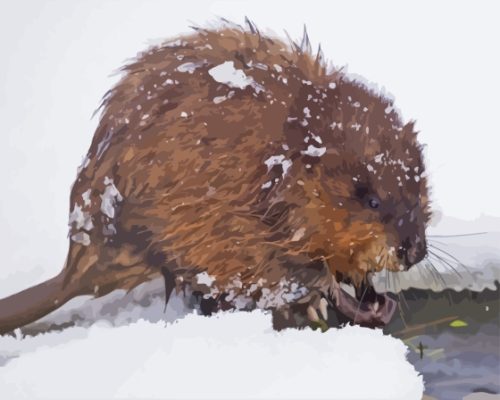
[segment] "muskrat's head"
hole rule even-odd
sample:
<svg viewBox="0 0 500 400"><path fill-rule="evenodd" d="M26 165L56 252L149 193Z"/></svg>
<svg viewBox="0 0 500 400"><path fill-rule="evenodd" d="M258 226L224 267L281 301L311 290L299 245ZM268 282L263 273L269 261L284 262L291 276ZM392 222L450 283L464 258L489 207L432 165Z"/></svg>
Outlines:
<svg viewBox="0 0 500 400"><path fill-rule="evenodd" d="M398 271L410 268L426 256L425 228L430 216L427 187L421 146L418 142L413 123L404 124L390 101L378 96L359 84L337 80L335 84L321 90L313 89L303 102L296 104L295 113L289 120L291 124L287 131L287 139L294 154L289 158L293 160L292 172L295 183L288 188L301 200L289 216L295 227L290 235L292 241L298 241L311 258L325 260L331 272L338 282L354 286L350 296L343 291L343 298L337 300L337 306L349 317L368 324L386 323L392 314L394 306L387 296L376 294L371 285L371 274L384 269Z"/></svg>

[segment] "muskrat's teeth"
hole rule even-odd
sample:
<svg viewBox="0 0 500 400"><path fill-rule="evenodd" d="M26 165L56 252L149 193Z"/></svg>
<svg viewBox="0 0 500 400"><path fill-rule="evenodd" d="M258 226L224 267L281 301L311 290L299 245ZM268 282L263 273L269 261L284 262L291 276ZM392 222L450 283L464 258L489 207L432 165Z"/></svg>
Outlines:
<svg viewBox="0 0 500 400"><path fill-rule="evenodd" d="M328 303L326 299L325 298L321 298L319 304L319 310L324 320L327 320L328 318L328 314L327 309Z"/></svg>
<svg viewBox="0 0 500 400"><path fill-rule="evenodd" d="M376 301L372 304L372 308L375 313L378 311L379 307L379 303L380 302Z"/></svg>
<svg viewBox="0 0 500 400"><path fill-rule="evenodd" d="M319 322L320 320L319 316L316 310L310 304L307 309L307 315L310 321L315 322Z"/></svg>

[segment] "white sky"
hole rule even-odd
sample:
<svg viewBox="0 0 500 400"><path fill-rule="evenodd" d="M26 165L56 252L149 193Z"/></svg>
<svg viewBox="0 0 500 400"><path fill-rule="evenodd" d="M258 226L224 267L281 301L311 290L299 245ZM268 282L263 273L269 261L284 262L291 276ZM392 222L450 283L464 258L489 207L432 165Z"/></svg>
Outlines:
<svg viewBox="0 0 500 400"><path fill-rule="evenodd" d="M69 191L78 166L90 143L97 120L89 120L102 96L117 78L108 76L152 40L171 36L188 31L189 21L201 24L219 15L241 23L246 14L263 29L270 28L281 36L284 28L295 38L301 35L303 23L307 24L310 38L315 46L321 41L325 55L337 65L348 65L348 70L383 86L393 95L405 118L416 119L422 142L428 143L427 154L435 204L445 215L471 220L483 213L500 217L500 189L497 164L500 140L499 125L497 121L500 88L498 40L500 32L496 2L460 2L342 1L187 1L178 3L163 1L32 1L1 2L0 9L0 120L2 124L0 154L0 180L2 184L0 203L0 246L5 264L0 279L10 271L22 281L22 275L47 277L58 271L65 257Z"/></svg>

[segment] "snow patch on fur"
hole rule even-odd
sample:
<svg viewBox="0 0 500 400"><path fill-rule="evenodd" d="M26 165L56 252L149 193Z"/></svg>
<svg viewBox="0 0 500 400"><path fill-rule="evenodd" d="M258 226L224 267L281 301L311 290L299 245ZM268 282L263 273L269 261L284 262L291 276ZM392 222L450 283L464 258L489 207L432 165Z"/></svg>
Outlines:
<svg viewBox="0 0 500 400"><path fill-rule="evenodd" d="M227 61L212 68L208 71L210 75L216 81L224 84L232 88L244 89L248 86L253 87L257 93L264 90L262 86L255 82L253 78L246 75L244 71L240 69L235 69L233 61Z"/></svg>

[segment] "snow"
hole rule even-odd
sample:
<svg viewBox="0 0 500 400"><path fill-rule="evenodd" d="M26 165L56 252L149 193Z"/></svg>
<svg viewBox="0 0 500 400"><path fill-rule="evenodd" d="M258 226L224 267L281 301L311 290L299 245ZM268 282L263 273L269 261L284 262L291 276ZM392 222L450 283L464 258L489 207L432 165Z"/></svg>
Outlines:
<svg viewBox="0 0 500 400"><path fill-rule="evenodd" d="M177 71L184 73L186 73L193 74L196 69L204 65L205 64L204 60L199 62L187 62L182 64L177 67Z"/></svg>
<svg viewBox="0 0 500 400"><path fill-rule="evenodd" d="M86 246L90 245L91 241L90 242L90 237L87 233L83 232L77 232L71 236L71 240L77 243L84 244L82 245Z"/></svg>
<svg viewBox="0 0 500 400"><path fill-rule="evenodd" d="M230 92L226 95L221 96L217 96L213 98L213 102L216 104L222 103L224 101L233 97L235 93L234 91L228 91Z"/></svg>
<svg viewBox="0 0 500 400"><path fill-rule="evenodd" d="M213 102L216 104L218 104L228 99L227 98L226 96L217 96L213 98Z"/></svg>
<svg viewBox="0 0 500 400"><path fill-rule="evenodd" d="M313 157L320 157L326 153L326 147L322 147L318 148L312 145L309 145L306 151L301 151L302 154L307 155Z"/></svg>
<svg viewBox="0 0 500 400"><path fill-rule="evenodd" d="M264 162L268 169L269 172L274 165L278 165L282 163L284 161L285 157L284 155L274 155L265 160Z"/></svg>
<svg viewBox="0 0 500 400"><path fill-rule="evenodd" d="M77 230L83 228L86 230L92 230L93 226L90 214L87 212L82 211L82 207L75 202L73 210L70 214L68 224L71 225L74 223Z"/></svg>
<svg viewBox="0 0 500 400"><path fill-rule="evenodd" d="M264 162L268 169L268 173L275 165L281 165L282 167L283 172L282 173L282 177L284 177L289 169L292 165L292 161L288 159L285 158L285 155L281 154L279 155L275 155L271 156L267 159Z"/></svg>
<svg viewBox="0 0 500 400"><path fill-rule="evenodd" d="M262 86L255 82L253 78L246 75L244 71L240 69L235 69L233 61L227 61L223 63L212 68L208 71L210 75L216 81L224 84L232 88L243 89L250 85L254 88L257 93L263 90Z"/></svg>
<svg viewBox="0 0 500 400"><path fill-rule="evenodd" d="M286 159L281 163L283 171L283 172L282 176L284 177L289 169L292 165L292 161L288 159Z"/></svg>
<svg viewBox="0 0 500 400"><path fill-rule="evenodd" d="M83 193L82 194L82 198L84 202L84 206L90 206L91 204L90 196L91 194L91 189L89 188L88 190Z"/></svg>
<svg viewBox="0 0 500 400"><path fill-rule="evenodd" d="M209 73L215 81L225 84L233 88L244 89L253 82L253 79L247 76L243 71L239 69L235 69L233 61L227 61L219 65L210 69Z"/></svg>
<svg viewBox="0 0 500 400"><path fill-rule="evenodd" d="M111 127L106 133L102 141L98 144L97 153L97 157L99 160L109 146L110 142L113 133Z"/></svg>
<svg viewBox="0 0 500 400"><path fill-rule="evenodd" d="M88 166L90 162L90 158L87 156L85 156L82 161L80 165L77 169L78 173L79 173Z"/></svg>
<svg viewBox="0 0 500 400"><path fill-rule="evenodd" d="M197 283L205 285L209 287L212 285L215 280L215 277L211 275L210 275L205 271L200 273L199 273L196 275Z"/></svg>
<svg viewBox="0 0 500 400"><path fill-rule="evenodd" d="M261 63L255 63L252 61L251 61L248 63L249 67L254 67L262 70L267 71L269 67L265 64Z"/></svg>
<svg viewBox="0 0 500 400"><path fill-rule="evenodd" d="M300 227L302 228L297 229L294 233L291 239L289 239L293 242L298 241L304 236L305 232L305 228L304 227Z"/></svg>
<svg viewBox="0 0 500 400"><path fill-rule="evenodd" d="M379 153L381 154L377 154L374 158L375 163L380 164L382 163L382 160L384 156L384 153Z"/></svg>
<svg viewBox="0 0 500 400"><path fill-rule="evenodd" d="M114 328L103 322L96 324L88 329L76 327L64 331L20 339L9 337L0 338L1 362L5 363L0 373L0 388L3 398L102 398L121 397L198 399L266 398L311 399L317 398L344 399L364 398L405 399L420 399L423 388L422 379L405 359L407 349L401 341L383 335L381 331L357 327L347 327L326 332L289 330L278 333L271 330L270 316L261 312L245 313L224 313L208 318L191 314L174 323L139 321L128 326ZM398 371L398 378L394 380L394 371Z"/></svg>
<svg viewBox="0 0 500 400"><path fill-rule="evenodd" d="M305 116L305 118L311 118L310 109L308 107L304 107L303 112Z"/></svg>
<svg viewBox="0 0 500 400"><path fill-rule="evenodd" d="M313 139L320 144L324 143L323 142L320 136L316 135L312 132L309 132Z"/></svg>
<svg viewBox="0 0 500 400"><path fill-rule="evenodd" d="M101 212L110 218L114 218L115 212L115 207L117 202L122 202L123 198L111 179L106 176L104 180L104 184L107 185L104 192L101 196Z"/></svg>
<svg viewBox="0 0 500 400"><path fill-rule="evenodd" d="M272 185L272 181L269 181L265 182L265 183L261 185L261 189L267 189L271 187Z"/></svg>

